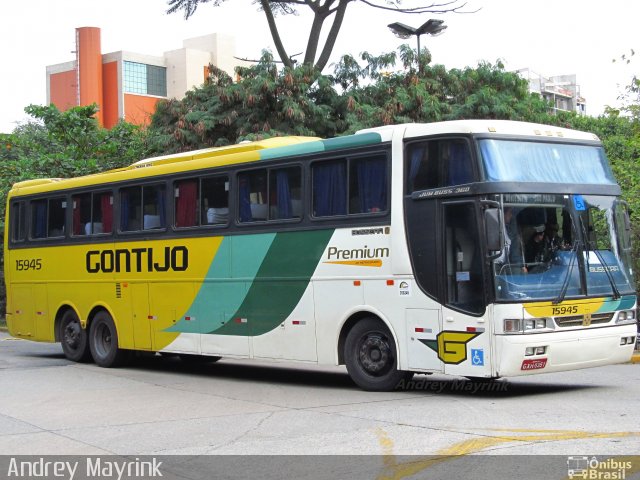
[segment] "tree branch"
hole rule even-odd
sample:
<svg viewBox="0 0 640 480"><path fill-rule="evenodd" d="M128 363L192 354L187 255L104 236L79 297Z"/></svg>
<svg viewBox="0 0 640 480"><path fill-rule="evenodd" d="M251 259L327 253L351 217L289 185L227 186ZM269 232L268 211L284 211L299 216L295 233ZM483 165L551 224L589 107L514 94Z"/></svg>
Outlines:
<svg viewBox="0 0 640 480"><path fill-rule="evenodd" d="M455 13L475 13L481 9L479 9L472 11L460 11L466 6L466 2L458 6L451 8L443 8L456 3L457 3L457 0L438 4L434 3L430 5L411 8L401 8L397 6L390 6L380 5L368 0L359 0L363 3L374 8L391 11L399 13L415 14L428 13L432 13L436 14L452 12Z"/></svg>
<svg viewBox="0 0 640 480"><path fill-rule="evenodd" d="M335 16L332 26L330 30L320 57L316 63L315 67L321 72L326 65L333 49L346 12L347 6L351 0L340 0L337 8L335 11Z"/></svg>
<svg viewBox="0 0 640 480"><path fill-rule="evenodd" d="M270 7L268 0L260 0L260 3L266 16L271 35L275 45L277 51L280 58L285 66L289 67L293 67L293 62L288 55L285 49L278 30L273 13Z"/></svg>

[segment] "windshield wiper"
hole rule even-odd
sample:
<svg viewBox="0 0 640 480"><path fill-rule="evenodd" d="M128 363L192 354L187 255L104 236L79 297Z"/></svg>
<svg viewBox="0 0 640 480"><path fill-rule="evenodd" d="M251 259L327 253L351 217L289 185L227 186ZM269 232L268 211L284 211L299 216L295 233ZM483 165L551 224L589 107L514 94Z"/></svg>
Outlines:
<svg viewBox="0 0 640 480"><path fill-rule="evenodd" d="M592 250L603 267L605 273L612 289L613 297L614 301L622 297L616 285L610 270L609 266L604 259L603 255L601 253L597 248L597 246L591 250L589 249L590 245L587 235L586 229L583 220L581 216L579 216L580 223L582 232L584 236L586 245L585 254L586 259L587 263L587 270L589 267L589 254Z"/></svg>
<svg viewBox="0 0 640 480"><path fill-rule="evenodd" d="M609 266L604 259L601 253L596 248L592 251L595 253L603 267L606 275L612 288L613 296L614 301L622 297L616 285L614 280ZM588 263L588 256L587 261Z"/></svg>
<svg viewBox="0 0 640 480"><path fill-rule="evenodd" d="M561 303L564 299L569 285L574 263L577 257L577 253L580 242L576 240L571 251L571 257L568 269L566 274L560 291L557 297L552 301L552 305L556 305Z"/></svg>

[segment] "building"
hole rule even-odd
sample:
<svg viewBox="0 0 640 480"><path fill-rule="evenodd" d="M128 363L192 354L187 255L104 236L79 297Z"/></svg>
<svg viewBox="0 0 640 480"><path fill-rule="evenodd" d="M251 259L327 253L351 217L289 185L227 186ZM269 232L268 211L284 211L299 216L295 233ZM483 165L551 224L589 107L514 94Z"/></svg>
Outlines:
<svg viewBox="0 0 640 480"><path fill-rule="evenodd" d="M580 87L577 83L575 74L546 77L530 70L527 68L516 71L519 75L528 81L530 92L540 94L544 99L552 104L553 111L573 111L581 115L586 115L586 100L580 94Z"/></svg>
<svg viewBox="0 0 640 480"><path fill-rule="evenodd" d="M208 70L208 65L212 63L233 76L234 66L243 63L234 58L235 41L233 37L216 33L184 40L182 48L166 52L161 57L144 54L122 51L103 54L101 50L100 29L95 27L76 28L76 39L75 60L46 67L47 104L53 104L63 111L75 106L98 104L100 108L97 117L99 124L111 129L120 119L139 125L147 125L158 101L167 98L182 99L187 91L204 83Z"/></svg>

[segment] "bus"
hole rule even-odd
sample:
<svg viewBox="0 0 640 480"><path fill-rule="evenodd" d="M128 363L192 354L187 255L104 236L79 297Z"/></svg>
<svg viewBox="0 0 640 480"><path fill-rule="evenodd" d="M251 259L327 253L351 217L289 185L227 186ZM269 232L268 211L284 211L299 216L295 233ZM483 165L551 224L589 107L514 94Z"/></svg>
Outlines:
<svg viewBox="0 0 640 480"><path fill-rule="evenodd" d="M4 245L8 325L11 336L43 342L60 342L67 359L110 367L124 364L135 351L177 355L188 361L214 361L224 358L293 361L324 365L344 365L356 385L367 390L393 390L416 374L439 373L486 380L622 363L632 358L636 334L636 300L628 210L598 138L590 133L524 122L468 120L378 127L335 138L282 137L143 160L125 168L79 178L30 180L14 185L8 196Z"/></svg>

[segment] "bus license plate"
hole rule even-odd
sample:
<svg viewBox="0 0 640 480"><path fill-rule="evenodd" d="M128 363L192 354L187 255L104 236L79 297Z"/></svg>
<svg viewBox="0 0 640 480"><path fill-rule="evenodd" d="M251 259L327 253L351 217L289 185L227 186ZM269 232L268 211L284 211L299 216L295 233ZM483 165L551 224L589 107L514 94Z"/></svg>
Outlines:
<svg viewBox="0 0 640 480"><path fill-rule="evenodd" d="M541 369L545 367L547 362L547 358L544 358L540 359L528 359L523 361L521 366L521 370L528 370Z"/></svg>

